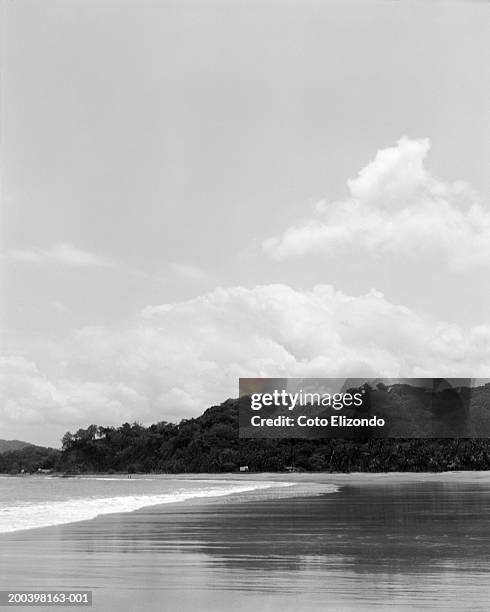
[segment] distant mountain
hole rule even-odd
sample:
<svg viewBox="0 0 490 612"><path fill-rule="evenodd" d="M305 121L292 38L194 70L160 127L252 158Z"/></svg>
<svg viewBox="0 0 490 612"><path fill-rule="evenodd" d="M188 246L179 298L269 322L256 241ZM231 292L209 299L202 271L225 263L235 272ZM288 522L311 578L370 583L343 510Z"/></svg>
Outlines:
<svg viewBox="0 0 490 612"><path fill-rule="evenodd" d="M15 440L6 440L0 439L0 453L15 451L19 450L28 446L34 446L31 444L23 441Z"/></svg>

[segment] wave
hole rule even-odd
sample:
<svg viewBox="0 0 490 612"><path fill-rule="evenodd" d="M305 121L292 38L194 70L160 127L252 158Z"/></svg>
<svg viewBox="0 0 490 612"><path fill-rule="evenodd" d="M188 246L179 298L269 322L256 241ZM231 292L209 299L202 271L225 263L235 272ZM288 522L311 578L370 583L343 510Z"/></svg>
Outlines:
<svg viewBox="0 0 490 612"><path fill-rule="evenodd" d="M37 503L0 508L0 533L6 533L72 523L93 519L100 515L131 512L149 506L186 501L195 498L219 497L239 493L277 487L287 487L296 485L292 483L250 482L237 485L217 486L213 488L182 491L162 494L148 494L99 498L73 498L62 501L54 501Z"/></svg>
<svg viewBox="0 0 490 612"><path fill-rule="evenodd" d="M119 477L109 477L83 476L69 477L74 480L77 479L85 481L89 481L93 480L98 481L112 481L134 483L132 482L151 481L158 480L155 478L138 477L132 478L128 478L127 475L124 475Z"/></svg>

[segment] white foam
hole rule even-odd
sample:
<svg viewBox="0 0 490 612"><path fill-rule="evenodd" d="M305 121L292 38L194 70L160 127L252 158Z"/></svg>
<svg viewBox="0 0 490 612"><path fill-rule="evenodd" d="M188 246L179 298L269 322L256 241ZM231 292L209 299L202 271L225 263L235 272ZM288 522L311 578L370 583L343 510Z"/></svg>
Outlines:
<svg viewBox="0 0 490 612"><path fill-rule="evenodd" d="M97 481L108 481L127 482L129 483L143 481L152 481L157 479L151 478L128 478L127 476L115 477L102 477L82 476L80 477L74 477L81 480L88 481L94 480Z"/></svg>
<svg viewBox="0 0 490 612"><path fill-rule="evenodd" d="M0 508L0 533L6 533L89 520L101 515L116 513L127 513L148 506L179 502L196 498L219 497L244 492L275 487L283 487L292 486L296 483L274 482L246 482L248 483L235 484L204 489L198 489L161 494L153 494L109 497L105 498L73 498L62 501L40 502Z"/></svg>

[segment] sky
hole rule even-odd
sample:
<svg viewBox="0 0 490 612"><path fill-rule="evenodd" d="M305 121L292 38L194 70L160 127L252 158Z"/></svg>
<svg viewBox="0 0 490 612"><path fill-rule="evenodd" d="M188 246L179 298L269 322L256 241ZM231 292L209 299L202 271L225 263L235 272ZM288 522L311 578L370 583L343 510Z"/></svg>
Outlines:
<svg viewBox="0 0 490 612"><path fill-rule="evenodd" d="M341 377L452 376L490 376L490 206L488 197L490 160L488 2L353 0L89 1L26 0L1 4L1 297L0 436L57 446L64 432L96 423L179 421L237 394L239 376Z"/></svg>

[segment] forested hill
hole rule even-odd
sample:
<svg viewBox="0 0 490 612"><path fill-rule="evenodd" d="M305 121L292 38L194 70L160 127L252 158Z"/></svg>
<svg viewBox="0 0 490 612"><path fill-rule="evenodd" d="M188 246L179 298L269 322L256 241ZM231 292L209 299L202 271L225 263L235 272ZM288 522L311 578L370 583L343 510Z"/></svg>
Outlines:
<svg viewBox="0 0 490 612"><path fill-rule="evenodd" d="M117 428L93 425L64 435L62 451L34 447L0 455L0 472L35 471L39 468L74 474L96 472L167 472L172 473L211 472L232 472L245 465L252 471L282 471L288 467L316 471L415 471L482 470L490 469L490 440L482 439L403 440L399 439L344 440L239 440L238 435L238 400L228 400L222 404L208 409L200 417L182 421L178 424L162 422L146 427L136 423L126 423Z"/></svg>
<svg viewBox="0 0 490 612"><path fill-rule="evenodd" d="M19 450L25 447L30 445L29 443L17 440L6 440L0 439L0 453Z"/></svg>
<svg viewBox="0 0 490 612"><path fill-rule="evenodd" d="M37 472L39 470L55 470L60 469L61 461L61 452L58 450L29 444L19 449L0 453L0 473L17 474L22 472L29 473Z"/></svg>

